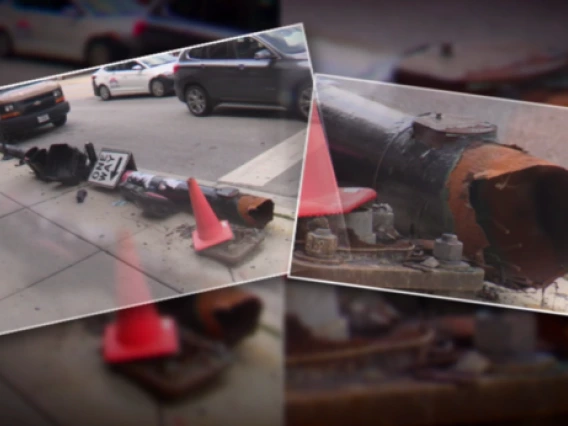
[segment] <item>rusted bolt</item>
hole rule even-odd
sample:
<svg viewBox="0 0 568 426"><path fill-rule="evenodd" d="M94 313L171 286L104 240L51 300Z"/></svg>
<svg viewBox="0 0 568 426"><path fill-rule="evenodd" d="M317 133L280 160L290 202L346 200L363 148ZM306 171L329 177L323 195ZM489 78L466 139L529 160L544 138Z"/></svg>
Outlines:
<svg viewBox="0 0 568 426"><path fill-rule="evenodd" d="M392 208L389 204L380 204L375 207L374 216L374 229L385 229L394 226L394 212Z"/></svg>
<svg viewBox="0 0 568 426"><path fill-rule="evenodd" d="M305 248L307 254L314 257L325 258L330 258L335 255L338 247L338 237L332 233L330 229L319 228L307 234Z"/></svg>
<svg viewBox="0 0 568 426"><path fill-rule="evenodd" d="M351 229L357 237L360 240L368 244L376 244L376 237L373 231L373 211L370 209L365 209L359 211L353 212L345 216L345 221L347 228Z"/></svg>
<svg viewBox="0 0 568 426"><path fill-rule="evenodd" d="M450 57L454 56L454 49L452 44L450 43L443 43L440 50L441 56L446 57Z"/></svg>
<svg viewBox="0 0 568 426"><path fill-rule="evenodd" d="M436 259L444 263L448 263L453 264L461 262L463 251L463 243L459 241L457 236L453 234L443 234L441 238L437 239L434 244L433 254Z"/></svg>

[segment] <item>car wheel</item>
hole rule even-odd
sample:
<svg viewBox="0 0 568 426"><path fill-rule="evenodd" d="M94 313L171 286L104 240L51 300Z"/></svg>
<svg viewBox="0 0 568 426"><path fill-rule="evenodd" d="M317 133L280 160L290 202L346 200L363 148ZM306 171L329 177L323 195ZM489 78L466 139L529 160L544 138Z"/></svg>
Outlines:
<svg viewBox="0 0 568 426"><path fill-rule="evenodd" d="M11 55L13 50L13 46L11 38L9 34L5 31L0 31L0 57L7 57Z"/></svg>
<svg viewBox="0 0 568 426"><path fill-rule="evenodd" d="M153 96L157 97L161 97L165 96L166 92L165 86L163 82L159 79L153 79L150 83L150 91Z"/></svg>
<svg viewBox="0 0 568 426"><path fill-rule="evenodd" d="M55 127L60 127L66 124L67 120L67 116L65 115L66 116L59 117L53 120L52 122Z"/></svg>
<svg viewBox="0 0 568 426"><path fill-rule="evenodd" d="M303 119L307 120L309 117L310 110L312 102L312 98L313 88L312 84L307 83L299 87L296 97L296 111L299 116Z"/></svg>
<svg viewBox="0 0 568 426"><path fill-rule="evenodd" d="M202 87L193 85L187 88L185 92L185 98L186 104L191 114L195 116L200 117L205 116L211 113L212 107L212 103L206 91Z"/></svg>
<svg viewBox="0 0 568 426"><path fill-rule="evenodd" d="M103 85L102 85L100 86L99 87L99 94L100 98L104 101L106 101L110 100L112 96L110 90L107 86Z"/></svg>
<svg viewBox="0 0 568 426"><path fill-rule="evenodd" d="M92 67L104 65L114 61L115 56L116 58L115 52L112 46L109 42L103 41L96 41L91 43L90 43L86 50L85 59L86 64L88 67Z"/></svg>

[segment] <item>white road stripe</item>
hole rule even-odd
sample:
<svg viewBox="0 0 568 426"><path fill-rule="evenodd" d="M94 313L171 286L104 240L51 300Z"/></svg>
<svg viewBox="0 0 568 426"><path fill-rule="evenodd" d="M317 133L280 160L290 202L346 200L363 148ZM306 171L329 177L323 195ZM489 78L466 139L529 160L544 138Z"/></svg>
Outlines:
<svg viewBox="0 0 568 426"><path fill-rule="evenodd" d="M303 130L268 150L259 155L250 161L232 171L218 180L219 182L235 184L240 184L261 187L265 185L270 181L283 173L295 165L302 160L306 138L306 130Z"/></svg>

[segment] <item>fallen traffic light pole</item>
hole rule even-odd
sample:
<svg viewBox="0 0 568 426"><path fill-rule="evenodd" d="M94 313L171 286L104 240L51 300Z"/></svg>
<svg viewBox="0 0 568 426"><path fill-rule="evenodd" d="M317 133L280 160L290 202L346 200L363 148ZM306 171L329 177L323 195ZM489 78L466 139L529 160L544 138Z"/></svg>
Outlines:
<svg viewBox="0 0 568 426"><path fill-rule="evenodd" d="M29 166L40 180L48 182L57 182L68 185L76 185L84 181L96 182L96 170L102 157L115 155L124 155L117 160L120 161L101 168L111 170L105 177L109 178L100 185L111 189L119 189L129 200L137 203L148 214L154 216L168 216L180 210L191 211L191 202L186 181L144 173L137 170L131 154L115 150L103 150L98 158L93 145L88 143L83 154L78 148L65 144L54 144L47 149L31 148L26 150L7 144L0 146L0 152L9 157L14 157ZM274 202L270 199L242 193L237 188L227 187L218 188L204 185L199 186L217 216L237 225L262 229L274 219ZM110 178L117 183L112 184Z"/></svg>
<svg viewBox="0 0 568 426"><path fill-rule="evenodd" d="M38 179L44 182L57 182L64 185L71 186L87 182L93 186L112 191L117 189L124 198L140 207L145 215L156 218L164 218L185 210L194 215L196 228L192 233L192 246L198 254L210 257L230 266L238 264L255 252L265 238L264 229L274 218L274 202L270 199L242 193L236 187L216 187L198 184L192 177L185 181L138 171L132 153L124 151L104 148L97 154L93 145L87 143L84 152L67 144L55 144L46 149L33 148L25 150L9 145L1 145L0 152L4 152L4 159L18 158L21 164L30 167ZM86 191L83 187L77 194L77 202L83 203L86 197Z"/></svg>
<svg viewBox="0 0 568 426"><path fill-rule="evenodd" d="M320 82L318 89L319 112L339 186L367 187L376 190L378 201L389 205L394 213L394 228L404 236L413 240L435 240L445 233L455 235L463 244L463 255L471 264L483 267L487 280L512 288L544 288L566 273L568 258L568 200L565 196L568 186L568 169L533 156L517 146L500 144L495 124L438 113L430 113L412 116L340 88L331 83Z"/></svg>

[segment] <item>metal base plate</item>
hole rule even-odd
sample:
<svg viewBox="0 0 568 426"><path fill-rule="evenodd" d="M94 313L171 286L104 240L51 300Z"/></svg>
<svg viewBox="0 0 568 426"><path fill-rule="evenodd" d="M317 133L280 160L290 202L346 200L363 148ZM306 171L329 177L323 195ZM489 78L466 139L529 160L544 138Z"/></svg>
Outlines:
<svg viewBox="0 0 568 426"><path fill-rule="evenodd" d="M483 287L484 271L479 268L468 267L461 269L434 268L428 271L418 270L400 265L392 264L379 265L364 258L359 258L354 254L351 261L333 265L311 262L305 259L305 257L294 254L292 265L291 275L300 278L308 278L380 288L403 290L421 292L427 292L431 294L454 292L469 294L473 295Z"/></svg>
<svg viewBox="0 0 568 426"><path fill-rule="evenodd" d="M202 390L211 383L232 363L233 359L227 348L222 344L209 341L187 330L180 330L181 352L178 356L119 364L113 367L117 371L134 380L160 399L176 399L198 390Z"/></svg>
<svg viewBox="0 0 568 426"><path fill-rule="evenodd" d="M237 265L253 254L265 238L265 233L261 230L239 226L232 225L233 232L235 238L231 241L226 242L210 248L197 252L200 255L212 258L220 262L230 266Z"/></svg>

